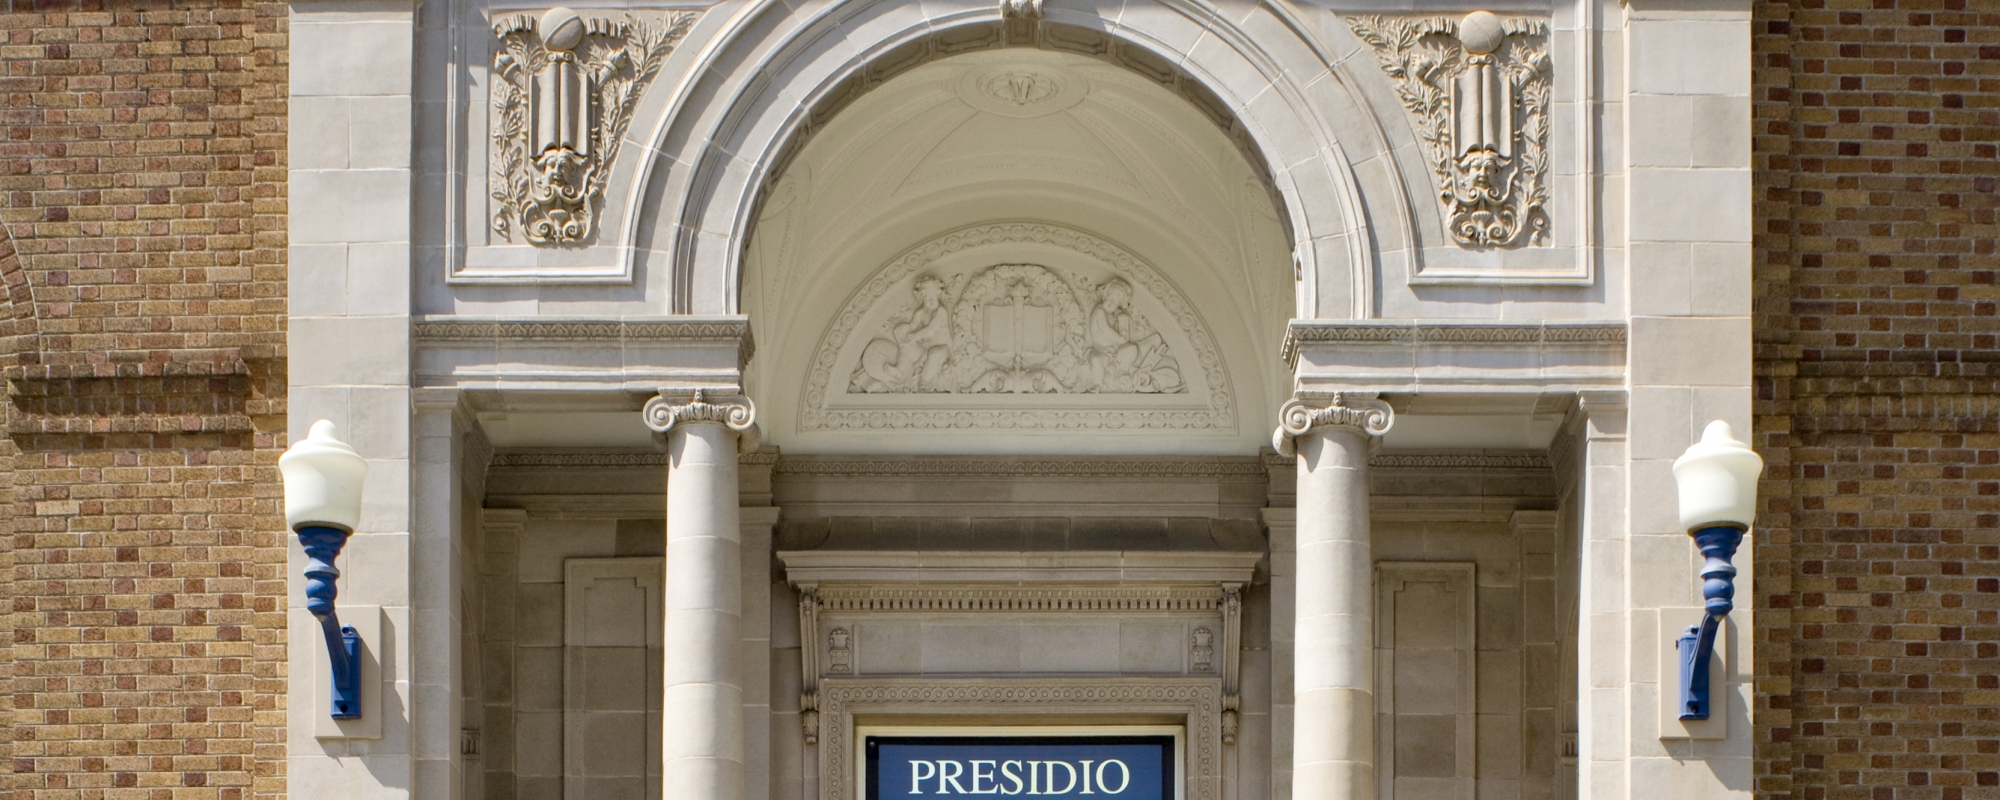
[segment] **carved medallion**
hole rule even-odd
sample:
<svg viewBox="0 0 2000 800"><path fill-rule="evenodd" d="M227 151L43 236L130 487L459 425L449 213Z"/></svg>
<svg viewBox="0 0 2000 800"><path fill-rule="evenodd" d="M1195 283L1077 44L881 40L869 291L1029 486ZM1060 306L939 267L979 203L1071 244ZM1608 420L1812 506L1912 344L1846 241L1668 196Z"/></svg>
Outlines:
<svg viewBox="0 0 2000 800"><path fill-rule="evenodd" d="M967 104L987 113L1008 117L1025 118L1045 116L1073 107L1088 95L1088 82L1074 73L1047 64L1001 63L969 71L959 82L958 94Z"/></svg>
<svg viewBox="0 0 2000 800"><path fill-rule="evenodd" d="M876 273L837 316L810 368L801 423L804 429L901 428L1127 429L1235 427L1226 374L1211 338L1190 303L1148 265L1107 241L1055 225L1011 223L955 231L907 252ZM1004 260L1022 254L1036 254L1036 264Z"/></svg>
<svg viewBox="0 0 2000 800"><path fill-rule="evenodd" d="M1383 70L1394 80L1399 98L1416 119L1417 133L1433 171L1449 234L1461 246L1475 248L1547 245L1549 221L1547 213L1548 119L1551 86L1547 22L1477 11L1462 18L1363 16L1346 19L1356 36L1373 47Z"/></svg>
<svg viewBox="0 0 2000 800"><path fill-rule="evenodd" d="M699 14L675 11L656 23L587 17L559 6L538 17L520 14L497 20L493 29L501 43L492 65L492 199L498 207L490 223L495 233L511 241L516 233L529 243L540 246L581 244L594 233L607 175L640 94Z"/></svg>

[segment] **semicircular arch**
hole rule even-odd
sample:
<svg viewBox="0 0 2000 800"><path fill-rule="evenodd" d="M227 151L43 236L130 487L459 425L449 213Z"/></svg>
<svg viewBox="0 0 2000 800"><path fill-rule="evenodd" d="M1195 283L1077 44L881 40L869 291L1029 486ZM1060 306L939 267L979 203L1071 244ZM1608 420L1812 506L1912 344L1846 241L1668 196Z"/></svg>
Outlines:
<svg viewBox="0 0 2000 800"><path fill-rule="evenodd" d="M634 256L673 274L672 311L684 314L739 314L744 252L767 190L817 129L849 102L887 79L931 60L996 47L1039 47L1114 60L1176 89L1217 122L1267 178L1291 241L1297 281L1296 317L1353 318L1367 316L1377 250L1399 248L1414 239L1406 191L1374 114L1291 18L1263 4L1235 23L1190 0L1162 0L1146 13L1106 13L1096 6L1048 8L1042 20L1003 18L999 4L962 5L939 11L935 5L856 0L810 11L774 2L758 3L738 14L709 46L671 109L704 109L661 126L654 149L658 154L633 187L652 208L649 225L635 226Z"/></svg>

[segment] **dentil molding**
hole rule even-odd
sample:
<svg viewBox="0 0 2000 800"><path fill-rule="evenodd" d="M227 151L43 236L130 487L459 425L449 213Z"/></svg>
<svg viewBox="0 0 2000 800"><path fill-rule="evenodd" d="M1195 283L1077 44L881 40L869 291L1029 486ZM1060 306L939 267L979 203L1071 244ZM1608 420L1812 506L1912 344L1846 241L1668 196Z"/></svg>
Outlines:
<svg viewBox="0 0 2000 800"><path fill-rule="evenodd" d="M582 245L596 232L598 211L610 170L639 97L658 72L665 58L686 35L700 13L676 10L655 23L588 16L558 6L541 15L517 14L499 18L492 27L500 42L492 65L491 198L496 208L489 225L503 240L518 237L535 246Z"/></svg>
<svg viewBox="0 0 2000 800"><path fill-rule="evenodd" d="M1432 170L1448 233L1461 248L1489 248L1549 244L1548 192L1551 67L1548 49L1549 27L1545 20L1497 16L1484 10L1461 17L1365 15L1345 19L1354 34L1374 49L1381 68L1394 81L1397 94L1411 115Z"/></svg>

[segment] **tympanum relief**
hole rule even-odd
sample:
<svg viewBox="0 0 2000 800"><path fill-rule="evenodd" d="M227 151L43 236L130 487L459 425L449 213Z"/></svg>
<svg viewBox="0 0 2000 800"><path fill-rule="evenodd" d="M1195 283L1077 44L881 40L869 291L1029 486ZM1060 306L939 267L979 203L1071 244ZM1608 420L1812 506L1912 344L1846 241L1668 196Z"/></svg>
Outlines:
<svg viewBox="0 0 2000 800"><path fill-rule="evenodd" d="M490 227L503 239L512 240L516 233L529 244L541 246L581 244L593 234L609 171L640 95L699 14L675 11L652 23L584 16L559 6L541 15L521 14L498 19L492 28L500 41L492 66L491 196L496 208Z"/></svg>
<svg viewBox="0 0 2000 800"><path fill-rule="evenodd" d="M876 273L841 311L818 350L809 373L802 421L806 429L887 428L1141 429L1234 427L1226 375L1210 336L1187 300L1151 267L1117 246L1079 231L1048 224L1005 223L955 231L907 252Z"/></svg>
<svg viewBox="0 0 2000 800"><path fill-rule="evenodd" d="M1133 288L1122 276L1094 283L1088 278L1032 264L1002 264L944 279L928 272L915 279L910 305L892 316L881 333L863 348L848 390L863 393L952 392L981 393L1185 393L1179 366L1159 332L1132 306Z"/></svg>
<svg viewBox="0 0 2000 800"><path fill-rule="evenodd" d="M1460 18L1438 16L1416 17L1359 16L1346 19L1355 35L1374 49L1382 69L1393 80L1399 98L1415 118L1417 134L1433 172L1448 234L1462 247L1482 248L1548 244L1548 119L1551 83L1547 22L1477 11Z"/></svg>

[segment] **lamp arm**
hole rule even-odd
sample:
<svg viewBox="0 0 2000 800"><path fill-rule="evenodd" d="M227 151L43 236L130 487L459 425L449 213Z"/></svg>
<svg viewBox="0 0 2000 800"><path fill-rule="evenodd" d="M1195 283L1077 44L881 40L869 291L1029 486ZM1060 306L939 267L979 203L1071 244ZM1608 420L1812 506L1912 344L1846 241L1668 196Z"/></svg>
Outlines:
<svg viewBox="0 0 2000 800"><path fill-rule="evenodd" d="M335 604L339 571L334 563L348 536L347 531L327 526L301 525L296 531L309 562L304 572L306 579L307 609L320 624L327 646L332 675L331 696L331 717L338 719L360 718L360 636L353 627L340 625Z"/></svg>
<svg viewBox="0 0 2000 800"><path fill-rule="evenodd" d="M1714 653L1715 639L1726 616L1733 610L1734 580L1737 570L1730 561L1742 540L1743 530L1731 525L1704 527L1690 532L1706 561L1702 572L1705 613L1699 626L1689 628L1677 641L1681 671L1681 712L1679 718L1686 721L1707 720L1710 714L1711 694L1708 665Z"/></svg>

